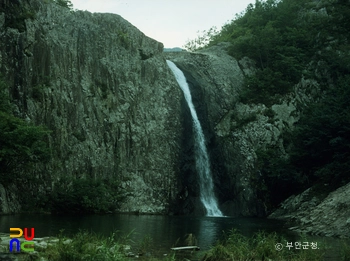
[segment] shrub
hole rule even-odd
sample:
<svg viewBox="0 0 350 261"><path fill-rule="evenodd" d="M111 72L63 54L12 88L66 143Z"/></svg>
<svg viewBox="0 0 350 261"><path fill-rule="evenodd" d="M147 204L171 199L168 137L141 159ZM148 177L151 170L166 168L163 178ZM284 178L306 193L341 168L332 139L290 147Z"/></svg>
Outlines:
<svg viewBox="0 0 350 261"><path fill-rule="evenodd" d="M343 245L341 252L341 257L342 259L340 260L345 261L350 261L350 242L346 243L344 240Z"/></svg>
<svg viewBox="0 0 350 261"><path fill-rule="evenodd" d="M18 30L20 32L24 32L26 29L25 20L29 19L33 19L32 20L36 18L36 14L34 10L28 5L22 3L18 1L8 1L7 3L1 4L0 5L0 13L3 12L5 13L5 27L13 28Z"/></svg>
<svg viewBox="0 0 350 261"><path fill-rule="evenodd" d="M54 0L55 3L61 6L66 8L71 9L73 8L73 5L70 0Z"/></svg>
<svg viewBox="0 0 350 261"><path fill-rule="evenodd" d="M122 201L124 197L124 195L119 185L119 182L113 180L91 179L83 178L85 179L77 179L63 178L55 187L51 197L51 211L56 214L69 213L77 214L86 213L104 213L114 211Z"/></svg>
<svg viewBox="0 0 350 261"><path fill-rule="evenodd" d="M23 120L5 112L0 112L0 168L1 178L0 182L4 182L6 184L10 182L15 182L21 179L26 180L33 178L30 175L35 163L40 162L46 162L49 158L49 151L45 139L49 132L44 126L37 126L28 123Z"/></svg>
<svg viewBox="0 0 350 261"><path fill-rule="evenodd" d="M268 260L291 261L302 261L306 260L311 261L317 261L321 260L324 253L320 250L309 249L295 250L295 251L284 248L280 251L276 250L276 244L280 243L286 247L287 241L275 233L268 234L264 232L257 232L252 238L248 238L241 235L235 230L229 232L228 236L224 241L219 243L208 251L203 258L203 261L214 261L218 260L223 261L229 260L242 261ZM298 241L303 242L308 240L303 239Z"/></svg>
<svg viewBox="0 0 350 261"><path fill-rule="evenodd" d="M89 233L84 231L81 231L71 239L66 238L61 235L59 236L59 240L57 244L51 245L40 255L49 259L47 260L58 261L84 261L89 260L93 261L98 260L104 261L113 260L126 260L123 251L121 244L117 240L114 234L107 238L102 237L93 233Z"/></svg>

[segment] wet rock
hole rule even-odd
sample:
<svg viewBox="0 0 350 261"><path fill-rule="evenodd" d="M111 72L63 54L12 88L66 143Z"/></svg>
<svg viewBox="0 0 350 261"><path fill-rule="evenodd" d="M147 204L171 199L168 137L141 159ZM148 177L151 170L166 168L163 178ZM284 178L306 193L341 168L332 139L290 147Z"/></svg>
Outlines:
<svg viewBox="0 0 350 261"><path fill-rule="evenodd" d="M236 216L265 216L269 210L258 195L258 191L262 180L257 159L257 151L265 151L272 147L277 149L282 157L287 157L282 133L286 130L291 130L299 118L300 106L312 100L319 88L315 81L302 79L294 87L293 92L277 100L275 104L268 106L260 104L243 103L239 101L239 95L242 90L244 77L253 74L256 70L254 63L248 58L244 58L238 61L226 53L230 43L223 43L195 52L165 53L166 58L171 60L184 72L191 89L193 100L206 137L211 159L213 175L217 194L225 215ZM184 191L188 191L189 198L186 202L187 206L193 206L192 201L198 194L198 188L193 170L185 170L187 181L183 183ZM191 153L191 139L187 139L185 144L189 145L183 154ZM191 161L191 157L187 154L185 162Z"/></svg>
<svg viewBox="0 0 350 261"><path fill-rule="evenodd" d="M309 189L298 195L293 195L282 203L280 208L271 214L269 218L288 220L298 225L290 228L291 230L325 236L332 236L348 238L350 237L350 218L349 220L350 212L350 182L347 185L343 186L332 192L327 197L320 199L312 195L312 188Z"/></svg>

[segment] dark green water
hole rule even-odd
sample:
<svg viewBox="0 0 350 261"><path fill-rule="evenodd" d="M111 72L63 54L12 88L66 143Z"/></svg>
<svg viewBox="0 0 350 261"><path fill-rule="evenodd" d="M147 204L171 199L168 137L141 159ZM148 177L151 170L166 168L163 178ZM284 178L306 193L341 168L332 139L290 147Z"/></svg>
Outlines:
<svg viewBox="0 0 350 261"><path fill-rule="evenodd" d="M286 239L295 242L300 237L286 229L283 222L275 220L252 218L210 217L176 216L130 215L124 215L120 214L112 215L67 216L61 216L30 214L23 214L19 215L12 215L0 216L0 232L9 233L9 227L30 228L35 227L35 237L56 236L64 228L64 234L68 236L73 235L80 230L85 230L108 236L113 232L118 231L122 234L130 234L129 238L131 243L137 245L147 237L152 239L152 247L158 250L159 253L169 253L169 249L176 245L185 245L184 240L186 235L191 233L196 237L198 246L203 250L207 250L223 236L223 231L227 232L232 229L236 229L242 234L249 237L261 230L268 232L276 232L283 235ZM328 251L325 260L339 260L339 248L342 246L340 240L336 239L311 236L307 238L311 242L318 242L319 247L324 248L333 248Z"/></svg>
<svg viewBox="0 0 350 261"><path fill-rule="evenodd" d="M260 230L281 232L283 229L283 222L271 220L251 218L210 217L176 216L135 215L105 215L71 216L62 216L22 214L18 215L0 216L0 232L9 232L9 227L35 227L35 237L55 236L64 228L64 234L68 235L72 235L76 233L80 230L88 230L103 235L108 236L114 231L118 231L124 234L131 234L131 239L136 242L140 241L146 236L151 237L156 246L160 248L170 248L180 239L180 244L182 239L188 234L194 234L197 239L199 246L203 249L207 249L217 241L222 235L223 231L227 231L234 228L238 229L243 235L250 236Z"/></svg>

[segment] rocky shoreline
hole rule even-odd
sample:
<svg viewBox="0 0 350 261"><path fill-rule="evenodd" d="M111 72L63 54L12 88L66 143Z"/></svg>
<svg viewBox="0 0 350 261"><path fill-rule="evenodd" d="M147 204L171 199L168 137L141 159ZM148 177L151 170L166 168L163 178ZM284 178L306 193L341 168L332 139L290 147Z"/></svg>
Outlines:
<svg viewBox="0 0 350 261"><path fill-rule="evenodd" d="M50 237L36 238L33 239L34 245L34 251L30 252L26 252L12 253L9 252L9 244L11 240L9 234L4 233L0 233L0 260L16 260L20 261L23 260L27 260L28 255L32 256L35 259L41 260L43 261L47 259L41 258L40 257L39 253L48 247L58 243L59 239L54 237ZM64 244L68 244L72 241L70 239L66 239L63 243ZM23 238L18 238L21 243L25 241L27 241ZM14 243L13 247L15 248L16 246Z"/></svg>
<svg viewBox="0 0 350 261"><path fill-rule="evenodd" d="M55 252L47 249L50 247L54 248L57 247L59 248L58 244L62 244L64 248L74 243L73 239L62 237L64 238L51 237L33 238L34 247L34 251L29 252L21 251L17 253L15 249L11 254L9 251L9 244L11 240L8 234L4 233L0 233L0 260L12 260L16 261L33 260L38 260L42 261L51 260L52 253L50 252ZM114 246L108 248L108 252L115 256L123 255L125 257L136 257L136 254L131 252L131 246L127 245L119 245L115 244ZM106 247L101 239L101 243L97 241L89 242L81 246L86 248L95 249L102 249ZM21 243L27 240L23 238L18 238ZM16 244L13 244L13 248L16 248Z"/></svg>
<svg viewBox="0 0 350 261"><path fill-rule="evenodd" d="M296 225L289 228L290 229L297 232L330 237L350 238L350 182L347 185L343 186L323 197L316 193L313 187L306 190L302 193L298 195L293 195L286 200L281 205L281 207L268 216L270 218L284 220Z"/></svg>

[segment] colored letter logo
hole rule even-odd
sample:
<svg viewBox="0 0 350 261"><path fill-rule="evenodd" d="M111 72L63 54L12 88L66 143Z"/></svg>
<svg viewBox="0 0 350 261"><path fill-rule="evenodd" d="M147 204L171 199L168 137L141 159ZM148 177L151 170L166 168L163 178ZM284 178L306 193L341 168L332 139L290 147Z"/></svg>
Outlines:
<svg viewBox="0 0 350 261"><path fill-rule="evenodd" d="M23 235L23 230L19 228L10 228L10 238L14 238L9 242L9 248L10 252L13 252L14 242L15 244L17 253L18 252L20 252L20 250L27 252L31 252L34 251L34 242L28 242L34 239L34 228L31 228L31 232L29 237L28 232L28 228L24 228L24 238L28 241L20 242L19 238Z"/></svg>

